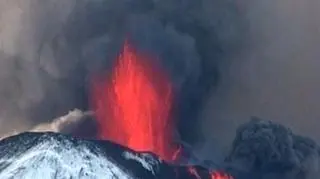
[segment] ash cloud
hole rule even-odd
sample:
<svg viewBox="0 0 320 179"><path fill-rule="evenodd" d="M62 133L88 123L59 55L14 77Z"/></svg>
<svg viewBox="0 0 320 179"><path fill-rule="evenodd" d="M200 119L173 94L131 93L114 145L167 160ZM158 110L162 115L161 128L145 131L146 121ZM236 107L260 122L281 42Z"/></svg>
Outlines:
<svg viewBox="0 0 320 179"><path fill-rule="evenodd" d="M242 49L231 58L221 71L221 78L220 83L212 94L203 113L203 129L208 136L211 135L211 140L222 145L223 150L229 147L230 141L234 138L236 128L241 124L248 120L251 116L256 116L277 122L289 127L298 134L309 136L314 139L319 143L320 134L318 129L320 116L320 111L317 109L320 104L320 84L318 79L320 75L319 69L320 63L319 59L320 55L319 49L320 45L319 31L320 27L319 14L320 2L315 0L309 0L301 1L297 0L267 1L259 0L255 1L247 0L239 3L248 28L247 37L243 44ZM218 138L224 136L222 140Z"/></svg>
<svg viewBox="0 0 320 179"><path fill-rule="evenodd" d="M226 163L228 163L230 171L236 176L246 173L249 176L256 179L274 178L291 179L315 179L319 177L320 147L312 139L295 134L289 129L280 124L264 120L254 117L252 120L240 126L237 130L237 135L233 142L231 150L226 159Z"/></svg>
<svg viewBox="0 0 320 179"><path fill-rule="evenodd" d="M0 40L1 44L0 53L1 72L0 77L0 123L0 135L15 130L27 130L40 123L48 122L74 108L88 110L89 99L88 98L90 79L101 72L109 72L125 38L128 37L138 50L149 53L158 59L160 63L171 77L175 92L175 101L174 118L178 119L178 127L183 139L191 142L198 138L194 135L197 131L195 127L198 123L197 116L207 95L218 82L218 64L225 59L228 53L237 46L241 38L242 26L236 6L232 1L218 0L214 1L208 0L186 0L182 1L174 0L128 0L71 0L67 1L61 0L0 0Z"/></svg>

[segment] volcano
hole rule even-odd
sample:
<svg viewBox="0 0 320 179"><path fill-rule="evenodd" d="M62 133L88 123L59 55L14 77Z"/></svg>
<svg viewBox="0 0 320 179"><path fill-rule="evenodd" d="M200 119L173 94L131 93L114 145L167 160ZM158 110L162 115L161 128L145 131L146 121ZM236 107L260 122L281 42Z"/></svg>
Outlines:
<svg viewBox="0 0 320 179"><path fill-rule="evenodd" d="M173 142L173 122L170 118L170 114L172 105L173 94L171 85L168 77L156 62L151 56L137 51L128 40L125 41L123 49L116 62L116 64L110 77L103 77L94 80L92 93L93 105L99 125L98 134L99 139L109 140L121 145L125 146L136 151L148 151L153 153L165 160L169 162L173 162L178 159L181 148ZM202 178L192 166L188 168L189 173L198 179ZM224 176L217 173L212 173L212 178L219 178L217 179L229 178L228 174Z"/></svg>
<svg viewBox="0 0 320 179"><path fill-rule="evenodd" d="M223 172L211 171L202 166L192 165L186 165L179 161L181 153L185 149L173 141L174 122L171 118L171 113L173 93L169 78L156 60L149 55L139 52L126 40L122 51L117 60L111 74L95 78L92 87L92 104L94 111L93 115L98 124L97 140L86 140L74 133L74 136L50 132L36 133L24 133L6 138L0 141L0 179L18 178L22 179L37 178L91 178L156 179L234 179L229 175ZM80 122L84 120L72 120Z"/></svg>

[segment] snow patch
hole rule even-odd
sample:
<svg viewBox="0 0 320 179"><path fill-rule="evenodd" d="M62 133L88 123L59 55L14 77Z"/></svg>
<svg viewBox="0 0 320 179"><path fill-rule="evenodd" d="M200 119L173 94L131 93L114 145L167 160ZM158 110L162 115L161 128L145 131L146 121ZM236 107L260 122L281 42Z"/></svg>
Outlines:
<svg viewBox="0 0 320 179"><path fill-rule="evenodd" d="M144 168L148 170L153 174L155 174L159 169L159 165L160 167L161 162L150 154L146 153L142 153L136 154L126 151L123 154L124 157L129 160L135 160L141 164Z"/></svg>

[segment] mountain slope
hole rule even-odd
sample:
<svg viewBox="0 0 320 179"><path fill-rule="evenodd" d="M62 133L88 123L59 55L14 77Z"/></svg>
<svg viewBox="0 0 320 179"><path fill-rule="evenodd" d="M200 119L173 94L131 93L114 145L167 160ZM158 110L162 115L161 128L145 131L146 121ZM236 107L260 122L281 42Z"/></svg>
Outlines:
<svg viewBox="0 0 320 179"><path fill-rule="evenodd" d="M198 178L195 174L189 171L190 166L174 166L165 162L154 155L146 152L137 152L108 141L88 140L77 139L70 136L51 132L41 133L34 133L28 132L6 138L0 141L0 179L10 179L14 178L23 179L79 179L101 179L99 178L108 179L118 178L123 179L152 179L161 178L165 179L176 178L186 179L191 178ZM199 167L193 167L201 178L211 178L207 169Z"/></svg>

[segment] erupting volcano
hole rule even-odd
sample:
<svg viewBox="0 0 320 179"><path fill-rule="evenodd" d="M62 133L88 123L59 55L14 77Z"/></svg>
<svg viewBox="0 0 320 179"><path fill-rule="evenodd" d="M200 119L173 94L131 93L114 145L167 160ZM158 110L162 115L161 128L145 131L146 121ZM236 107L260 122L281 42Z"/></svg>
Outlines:
<svg viewBox="0 0 320 179"><path fill-rule="evenodd" d="M155 61L147 58L147 55L139 53L126 40L122 52L118 58L112 74L111 79L105 78L94 83L93 96L93 100L96 111L96 116L99 123L99 138L113 141L117 143L128 147L137 151L150 151L156 154L165 160L172 160L176 147L172 142L172 124L169 116L172 103L172 92L171 85L167 77L158 67L154 65Z"/></svg>

